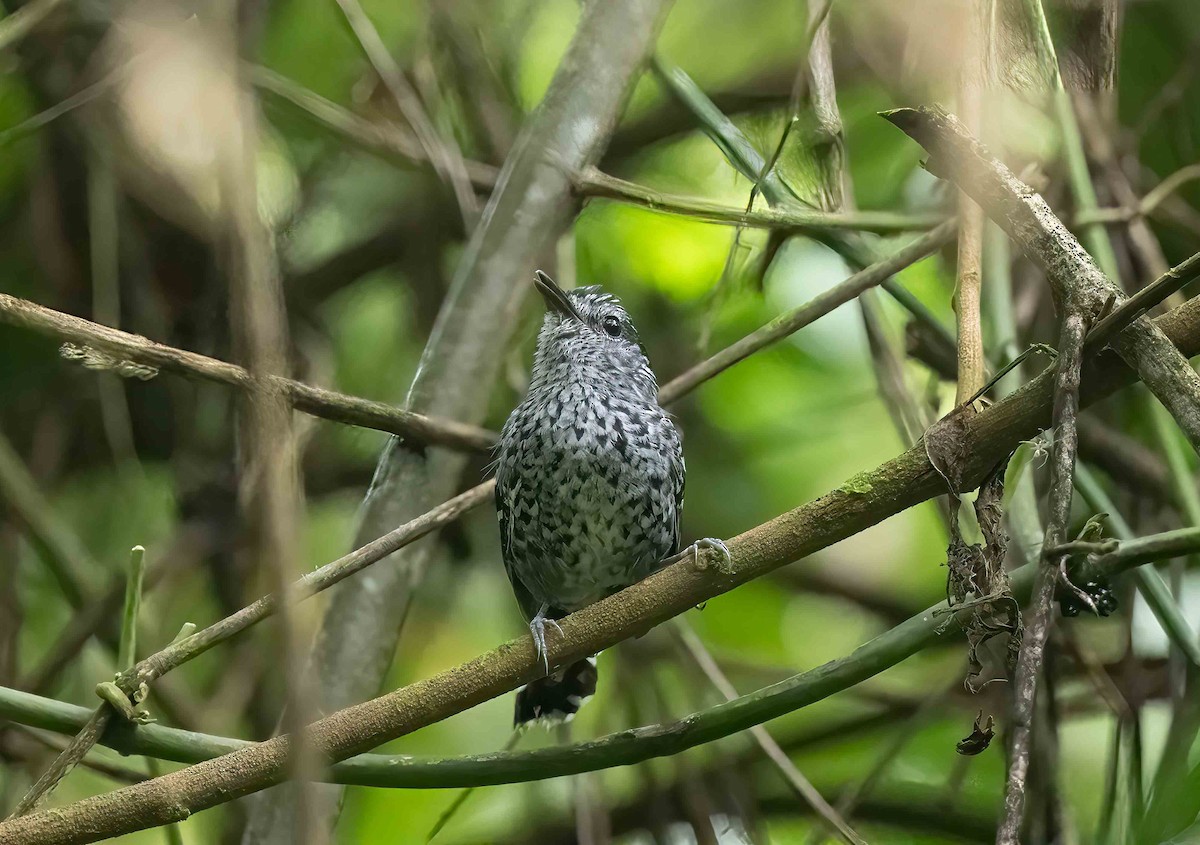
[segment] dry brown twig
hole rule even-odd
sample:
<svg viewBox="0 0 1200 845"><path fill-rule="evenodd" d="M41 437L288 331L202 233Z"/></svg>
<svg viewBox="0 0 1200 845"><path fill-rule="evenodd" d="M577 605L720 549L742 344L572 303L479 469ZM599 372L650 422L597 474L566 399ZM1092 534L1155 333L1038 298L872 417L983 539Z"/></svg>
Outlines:
<svg viewBox="0 0 1200 845"><path fill-rule="evenodd" d="M1106 309L1122 309L1126 299L1111 279L1103 274L1076 239L1050 209L1043 198L1027 186L964 129L959 121L939 107L901 108L883 114L887 119L927 149L930 155L926 166L931 172L958 185L976 200L986 212L1045 272L1060 309L1079 308L1088 324L1103 316ZM1169 410L1194 447L1200 450L1200 376L1144 315L1111 338L1110 344L1138 373L1154 395Z"/></svg>
<svg viewBox="0 0 1200 845"><path fill-rule="evenodd" d="M956 405L964 404L983 387L986 377L986 361L984 353L981 314L982 258L984 217L982 209L962 189L958 192L959 226L954 304L957 326L957 380ZM959 83L959 110L966 129L976 136L981 134L983 92L987 82L984 68L985 56L990 46L985 39L988 4L982 3L968 4L964 57Z"/></svg>
<svg viewBox="0 0 1200 845"><path fill-rule="evenodd" d="M231 386L244 391L252 389L252 379L246 369L227 362L157 343L144 337L108 327L5 294L0 293L0 322L23 327L57 339L101 351L115 368L124 362ZM273 376L268 380L278 385L297 410L337 422L371 428L411 438L417 441L471 451L484 451L491 448L496 436L485 429L456 421L431 417L370 400L349 396L282 377Z"/></svg>
<svg viewBox="0 0 1200 845"><path fill-rule="evenodd" d="M1004 811L996 842L1013 845L1017 843L1022 821L1029 765L1036 690L1052 619L1054 593L1063 574L1060 568L1067 558L1051 551L1065 542L1069 524L1077 446L1076 417L1078 412L1080 374L1087 326L1081 313L1071 310L1063 316L1055 374L1055 395L1052 422L1053 438L1050 463L1050 503L1040 570L1030 605L1031 620L1026 625L1014 682L1009 768Z"/></svg>

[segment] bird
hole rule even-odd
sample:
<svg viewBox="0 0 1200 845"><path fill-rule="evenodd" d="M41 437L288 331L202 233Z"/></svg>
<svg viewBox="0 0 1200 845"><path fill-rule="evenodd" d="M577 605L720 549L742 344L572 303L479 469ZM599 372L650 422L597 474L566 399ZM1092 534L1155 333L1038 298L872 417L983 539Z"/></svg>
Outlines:
<svg viewBox="0 0 1200 845"><path fill-rule="evenodd" d="M513 723L519 728L535 722L568 722L597 688L596 661L590 656L551 673L546 648L547 631L559 628L557 620L643 579L679 550L685 471L681 438L671 417L659 404L657 382L634 324L620 300L596 284L564 291L546 274L537 270L534 283L546 304L526 395L509 416L497 441L495 495L503 563L547 675L518 690ZM705 538L694 546L714 548L728 559L729 551L720 540Z"/></svg>

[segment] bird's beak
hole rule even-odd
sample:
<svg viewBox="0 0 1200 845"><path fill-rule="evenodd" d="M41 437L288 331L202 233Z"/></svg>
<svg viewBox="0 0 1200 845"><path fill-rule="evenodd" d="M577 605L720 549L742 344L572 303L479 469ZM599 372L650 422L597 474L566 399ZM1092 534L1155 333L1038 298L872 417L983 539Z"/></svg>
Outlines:
<svg viewBox="0 0 1200 845"><path fill-rule="evenodd" d="M565 318L570 318L583 323L581 315L567 296L547 274L539 270L535 274L535 285L545 301L547 308Z"/></svg>

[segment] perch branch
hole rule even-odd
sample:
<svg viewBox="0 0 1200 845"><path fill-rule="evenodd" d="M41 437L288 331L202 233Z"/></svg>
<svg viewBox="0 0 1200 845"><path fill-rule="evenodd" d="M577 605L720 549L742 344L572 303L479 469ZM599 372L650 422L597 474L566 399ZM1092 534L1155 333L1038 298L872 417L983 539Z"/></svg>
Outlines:
<svg viewBox="0 0 1200 845"><path fill-rule="evenodd" d="M408 123L421 149L441 179L451 186L467 229L471 228L478 214L478 205L461 151L452 135L444 138L439 135L418 97L358 0L336 0L364 52Z"/></svg>
<svg viewBox="0 0 1200 845"><path fill-rule="evenodd" d="M336 783L384 788L456 788L531 781L630 764L646 758L631 759L642 735L661 735L668 727L662 725L621 732L587 742L525 752L506 752L447 758L421 758L410 755L362 754L333 765L327 776ZM137 754L182 763L196 764L252 745L250 741L205 734L151 724L109 731L100 742L125 754ZM77 733L91 715L86 708L0 686L0 717L21 724L65 734ZM1101 557L1095 565L1108 576L1149 563L1200 551L1200 529L1188 527L1122 542L1116 551ZM765 709L774 697L795 695L798 688L821 679L831 668L825 665L774 685L766 694L755 693ZM919 648L935 646L942 638L937 632L945 617L934 615L946 606L942 602L915 615L903 625L926 621ZM1014 572L1014 590L1018 598L1026 598L1036 569L1027 566ZM836 685L825 686L812 702L842 691L857 682L846 673ZM881 672L908 656L889 651L890 658L866 667L872 675ZM713 707L685 720L686 724L702 723L713 716ZM872 641L880 650L888 638L900 636L901 625ZM872 660L869 652L861 650L848 660ZM868 723L873 726L879 717L872 715Z"/></svg>

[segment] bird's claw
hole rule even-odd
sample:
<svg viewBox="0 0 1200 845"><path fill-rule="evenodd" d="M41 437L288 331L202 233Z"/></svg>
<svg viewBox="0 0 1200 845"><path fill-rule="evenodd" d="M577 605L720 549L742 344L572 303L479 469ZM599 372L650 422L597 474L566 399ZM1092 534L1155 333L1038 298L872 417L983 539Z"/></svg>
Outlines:
<svg viewBox="0 0 1200 845"><path fill-rule="evenodd" d="M529 624L530 631L534 642L536 654L543 664L545 671L549 674L549 666L545 635L545 629L548 623L562 635L562 630L556 619L549 618L545 615L550 606L544 604Z"/></svg>
<svg viewBox="0 0 1200 845"><path fill-rule="evenodd" d="M701 550L716 552L719 556L719 560L715 568L723 574L730 574L733 570L732 554L721 539L708 537L697 540L690 548L694 558L695 564L698 569L705 569L708 565L701 559Z"/></svg>

